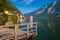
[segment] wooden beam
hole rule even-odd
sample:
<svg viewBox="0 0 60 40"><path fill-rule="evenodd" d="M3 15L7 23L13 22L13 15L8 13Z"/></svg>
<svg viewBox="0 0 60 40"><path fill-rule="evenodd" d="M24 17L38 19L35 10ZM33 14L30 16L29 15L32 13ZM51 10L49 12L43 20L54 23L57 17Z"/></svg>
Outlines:
<svg viewBox="0 0 60 40"><path fill-rule="evenodd" d="M33 16L30 16L30 30L32 28L33 22Z"/></svg>
<svg viewBox="0 0 60 40"><path fill-rule="evenodd" d="M15 40L17 40L17 38L19 27L18 29L19 25L15 25L15 35L14 33L15 37Z"/></svg>
<svg viewBox="0 0 60 40"><path fill-rule="evenodd" d="M36 24L36 37L37 35L37 22Z"/></svg>
<svg viewBox="0 0 60 40"><path fill-rule="evenodd" d="M27 38L29 38L29 24L27 24Z"/></svg>

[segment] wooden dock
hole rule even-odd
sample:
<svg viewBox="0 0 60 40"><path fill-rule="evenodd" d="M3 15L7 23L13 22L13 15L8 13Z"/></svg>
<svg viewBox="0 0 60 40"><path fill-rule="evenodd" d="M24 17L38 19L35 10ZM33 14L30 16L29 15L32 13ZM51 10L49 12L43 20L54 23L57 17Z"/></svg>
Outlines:
<svg viewBox="0 0 60 40"><path fill-rule="evenodd" d="M28 39L29 40L30 37L37 36L37 22L33 22L32 25L31 29L29 26L30 26L30 23L17 24L11 25L6 25L0 26L0 40L27 40ZM7 26L14 26L15 28L15 29L3 28ZM26 25L28 27L22 28L16 27L20 25ZM33 28L34 28L34 29L33 30ZM25 31L24 32L24 30L25 30Z"/></svg>

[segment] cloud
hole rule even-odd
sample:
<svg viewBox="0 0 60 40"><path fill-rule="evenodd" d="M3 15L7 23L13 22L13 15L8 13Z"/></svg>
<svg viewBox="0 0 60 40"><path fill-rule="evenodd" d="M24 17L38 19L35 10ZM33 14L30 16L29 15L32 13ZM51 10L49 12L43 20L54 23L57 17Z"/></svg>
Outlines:
<svg viewBox="0 0 60 40"><path fill-rule="evenodd" d="M29 4L33 2L35 0L23 0L22 3L24 3L28 5Z"/></svg>

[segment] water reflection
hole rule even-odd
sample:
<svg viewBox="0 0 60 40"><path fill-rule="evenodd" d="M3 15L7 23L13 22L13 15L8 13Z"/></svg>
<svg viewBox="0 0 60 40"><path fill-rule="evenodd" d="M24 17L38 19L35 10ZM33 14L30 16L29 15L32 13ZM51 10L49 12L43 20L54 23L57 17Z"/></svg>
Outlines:
<svg viewBox="0 0 60 40"><path fill-rule="evenodd" d="M38 23L39 21L38 25L38 36L37 37L33 37L33 39L31 40L60 40L60 20L59 22L60 18L59 17L53 16L51 17L48 18L50 19L45 18L44 20L40 18L39 20L37 18Z"/></svg>

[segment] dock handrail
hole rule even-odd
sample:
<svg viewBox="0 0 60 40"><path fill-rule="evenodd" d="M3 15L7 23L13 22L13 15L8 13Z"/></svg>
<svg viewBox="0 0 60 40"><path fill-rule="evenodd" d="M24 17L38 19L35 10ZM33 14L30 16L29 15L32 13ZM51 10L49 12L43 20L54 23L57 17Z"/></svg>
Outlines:
<svg viewBox="0 0 60 40"><path fill-rule="evenodd" d="M24 29L22 30L27 29L27 36L29 39L29 32L30 30L35 31L36 37L37 35L37 22L33 22L32 25L32 27L31 30L29 27L30 23L20 24L21 25L27 25L27 28L21 28ZM34 27L33 25L34 23L35 25ZM35 30L32 29L33 28L35 28Z"/></svg>
<svg viewBox="0 0 60 40"><path fill-rule="evenodd" d="M26 25L31 23L20 23L22 24L17 24L5 25L0 26L0 28L6 27L9 26L21 25ZM36 24L38 22L33 22L33 24Z"/></svg>
<svg viewBox="0 0 60 40"><path fill-rule="evenodd" d="M16 25L27 25L27 27L22 29L27 29L27 36L29 39L29 33L30 29L29 31L30 28L29 27L30 23L20 23L22 24L18 24L8 25L4 25L0 26L0 28L6 27L9 26L15 26L16 28ZM35 26L32 26L32 28L35 27L35 31L34 29L36 36L37 36L37 22L32 22L32 24L36 24ZM31 28L31 30L32 30L32 29Z"/></svg>

